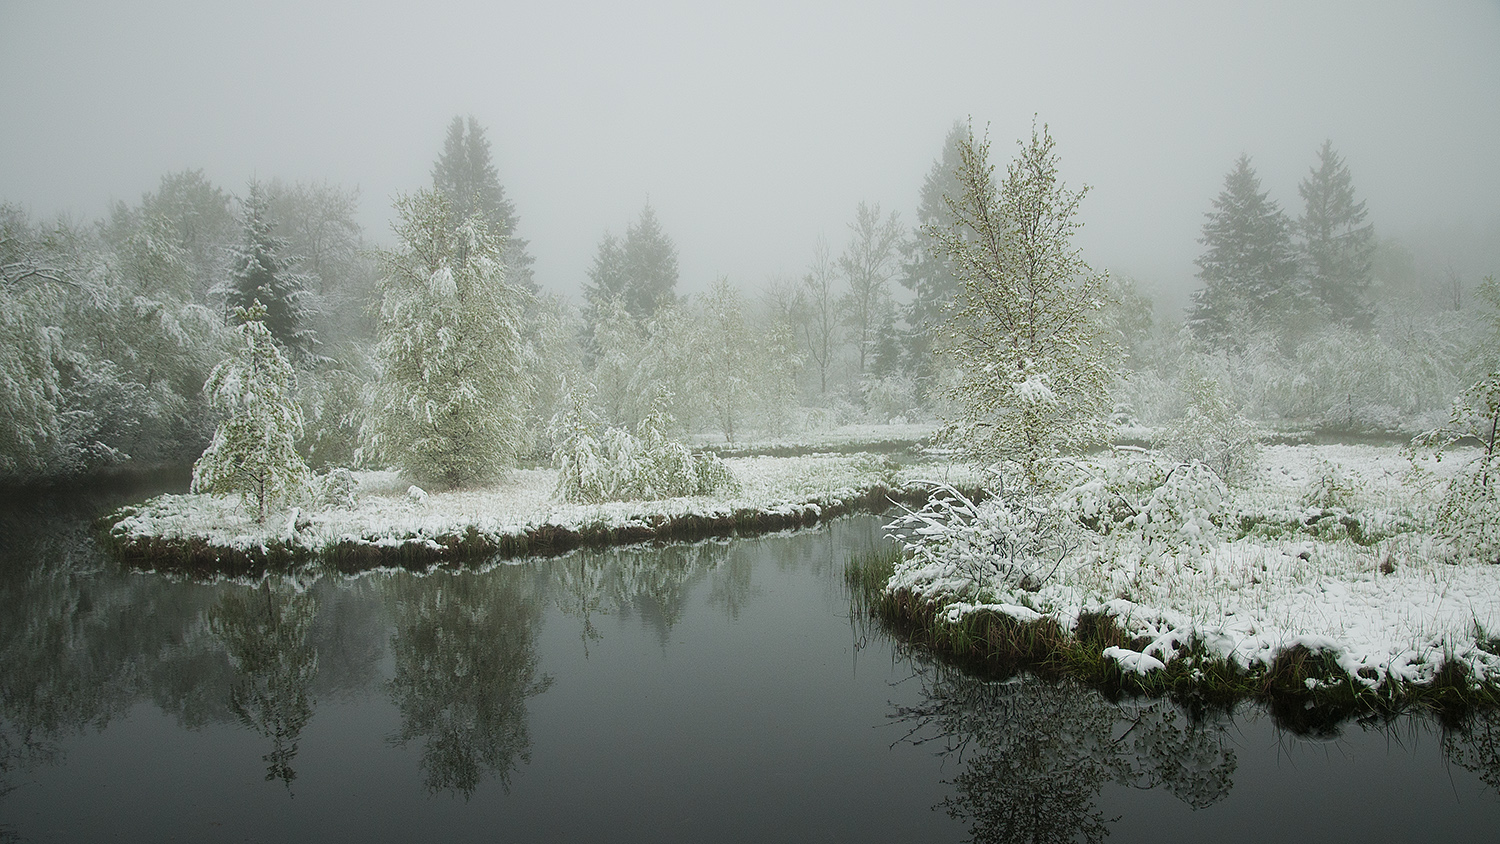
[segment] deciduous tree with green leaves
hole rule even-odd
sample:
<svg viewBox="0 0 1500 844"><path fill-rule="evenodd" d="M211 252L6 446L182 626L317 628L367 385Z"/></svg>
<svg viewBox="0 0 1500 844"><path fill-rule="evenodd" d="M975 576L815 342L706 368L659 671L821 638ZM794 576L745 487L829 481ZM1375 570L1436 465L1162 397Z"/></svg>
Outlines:
<svg viewBox="0 0 1500 844"><path fill-rule="evenodd" d="M506 281L502 242L484 216L476 213L455 219L453 206L435 192L422 191L396 201L398 249L379 254L382 271L381 336L376 355L381 372L369 432L379 454L417 479L453 486L494 477L524 446L523 425L526 384L519 369L522 356L521 320L527 294Z"/></svg>
<svg viewBox="0 0 1500 844"><path fill-rule="evenodd" d="M1100 313L1105 298L1104 277L1091 269L1072 244L1078 208L1086 190L1069 191L1060 180L1054 141L1043 124L1008 167L1004 183L995 184L988 143L969 136L960 144L959 195L949 197L954 223L928 229L947 251L963 289L954 313L945 324L948 353L961 374L952 395L962 413L945 425L944 436L982 459L1011 462L1018 467L1026 487L1037 488L1048 462L1060 453L1095 443L1103 436L1109 386L1113 375Z"/></svg>

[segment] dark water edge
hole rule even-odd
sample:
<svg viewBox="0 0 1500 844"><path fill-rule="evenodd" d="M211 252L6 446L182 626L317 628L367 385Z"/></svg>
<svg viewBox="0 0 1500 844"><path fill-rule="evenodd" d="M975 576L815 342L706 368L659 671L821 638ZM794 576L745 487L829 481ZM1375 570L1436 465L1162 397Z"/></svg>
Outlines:
<svg viewBox="0 0 1500 844"><path fill-rule="evenodd" d="M353 578L204 583L124 571L93 546L90 505L52 509L42 503L5 518L15 529L0 539L0 839L39 841L148 840L1061 841L1488 839L1500 817L1500 719L1484 716L1459 733L1422 716L1344 727L1336 737L1316 741L1289 736L1256 706L1197 721L1165 701L1111 700L1075 684L1020 675L999 683L937 665L893 642L851 605L842 570L849 557L882 540L878 517L850 517L804 532L722 542L585 551L553 559L420 574L384 571Z"/></svg>

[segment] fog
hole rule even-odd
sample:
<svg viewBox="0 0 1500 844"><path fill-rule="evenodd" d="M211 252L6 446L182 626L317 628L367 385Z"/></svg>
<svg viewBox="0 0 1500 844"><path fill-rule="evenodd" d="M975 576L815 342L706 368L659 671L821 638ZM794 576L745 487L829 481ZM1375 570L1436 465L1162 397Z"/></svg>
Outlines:
<svg viewBox="0 0 1500 844"><path fill-rule="evenodd" d="M1483 249L1500 231L1500 4L1135 4L933 3L929 4L661 3L444 4L416 11L405 4L264 4L228 10L197 3L105 4L0 4L0 103L8 128L0 137L0 196L37 216L99 217L111 200L136 201L167 172L201 168L210 180L240 195L252 177L358 186L367 238L388 243L392 197L426 186L449 119L470 114L486 127L502 183L515 204L542 288L576 299L603 232L621 233L648 199L680 251L682 292L700 291L720 275L747 287L804 271L820 234L841 245L858 201L871 200L911 221L920 185L955 119L988 130L1003 161L1035 118L1050 125L1070 185L1090 185L1079 243L1089 261L1175 298L1191 288L1204 214L1237 156L1248 153L1273 199L1295 214L1298 186L1325 138L1345 157L1378 234L1433 239L1466 276L1490 272Z"/></svg>

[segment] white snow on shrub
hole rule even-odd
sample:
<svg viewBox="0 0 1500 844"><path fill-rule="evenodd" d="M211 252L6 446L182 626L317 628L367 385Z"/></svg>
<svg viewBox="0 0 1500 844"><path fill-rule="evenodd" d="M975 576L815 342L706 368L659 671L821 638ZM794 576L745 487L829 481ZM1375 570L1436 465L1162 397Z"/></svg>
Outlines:
<svg viewBox="0 0 1500 844"><path fill-rule="evenodd" d="M946 607L950 621L981 609L1021 617L1018 606L1072 629L1082 613L1110 614L1128 634L1150 642L1141 652L1115 648L1105 653L1125 671L1146 673L1179 657L1191 642L1244 668L1269 665L1279 652L1297 645L1329 653L1349 676L1372 688L1388 682L1429 683L1450 659L1465 665L1476 682L1500 682L1500 655L1493 653L1500 630L1500 566L1454 552L1439 519L1449 482L1473 465L1460 454L1435 465L1417 466L1392 446L1273 446L1265 448L1258 472L1244 489L1226 489L1207 469L1151 463L1139 452L1103 456L1055 501L1057 511L1071 514L1070 537L1082 537L1060 561L1038 553L1048 577L1015 565L1013 548L1058 541L1018 535L1004 502L938 504L891 524L909 547L886 589L908 591ZM1340 467L1329 494L1309 496L1308 490L1325 483L1331 465Z"/></svg>

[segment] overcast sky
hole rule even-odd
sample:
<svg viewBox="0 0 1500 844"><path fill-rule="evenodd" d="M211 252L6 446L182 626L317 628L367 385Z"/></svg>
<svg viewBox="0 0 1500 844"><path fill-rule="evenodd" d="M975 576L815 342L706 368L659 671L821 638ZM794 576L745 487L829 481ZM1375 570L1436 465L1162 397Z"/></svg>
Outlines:
<svg viewBox="0 0 1500 844"><path fill-rule="evenodd" d="M1408 3L944 3L690 2L401 4L357 3L85 3L0 1L0 198L42 215L100 216L111 200L137 201L166 172L194 168L238 195L250 177L329 181L360 188L368 235L387 243L392 196L426 186L449 119L472 114L486 127L502 182L517 208L542 286L575 297L604 230L621 233L648 199L678 246L683 288L699 290L721 274L747 287L804 270L820 233L841 249L857 202L870 199L912 220L921 183L954 119L988 127L1001 166L1037 115L1056 137L1066 182L1091 185L1080 242L1093 265L1165 286L1191 285L1203 217L1237 156L1247 152L1274 198L1294 216L1301 207L1296 188L1326 137L1345 158L1379 232L1459 229L1500 235L1500 2Z"/></svg>

